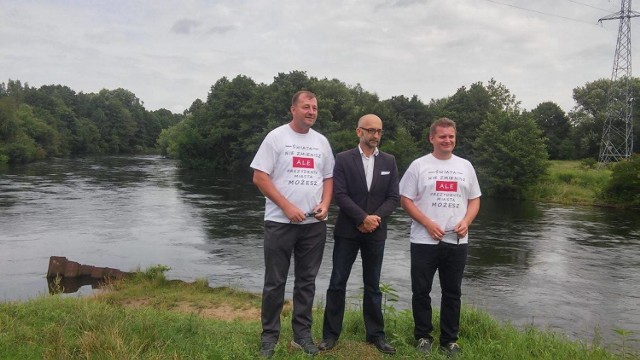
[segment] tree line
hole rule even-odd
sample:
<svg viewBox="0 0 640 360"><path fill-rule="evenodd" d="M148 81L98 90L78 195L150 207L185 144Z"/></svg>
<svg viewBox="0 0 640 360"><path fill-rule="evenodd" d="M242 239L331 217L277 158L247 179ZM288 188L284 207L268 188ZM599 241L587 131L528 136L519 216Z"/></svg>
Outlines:
<svg viewBox="0 0 640 360"><path fill-rule="evenodd" d="M18 80L0 84L0 162L25 163L48 158L85 155L157 152L157 139L162 130L178 123L183 116L166 110L147 111L140 100L131 92L123 89L109 90L104 89L97 93L77 93L68 87L60 85L47 85L36 89Z"/></svg>
<svg viewBox="0 0 640 360"><path fill-rule="evenodd" d="M301 89L313 91L318 96L319 112L315 129L326 135L336 153L356 145L354 131L358 117L374 112L383 119L385 131L380 148L396 156L401 172L417 157L429 152L428 127L434 119L445 116L455 120L458 126L457 154L474 162L485 194L518 197L526 187L538 181L545 171L549 159L597 159L611 80L597 80L574 89L573 94L577 105L567 114L554 102L542 102L530 111L521 109L521 104L505 86L493 79L460 87L453 95L425 103L416 96L395 96L385 100L357 85L351 86L336 79L310 77L302 70L278 74L270 84L257 83L247 76L239 75L232 79L223 76L212 85L205 101L197 99L181 114L174 114L165 109L149 112L134 94L124 89L103 90L96 94L77 93L65 86L56 85L33 88L16 81L0 84L0 162L26 162L54 156L148 152L155 151L179 160L182 167L219 172L248 172L250 162L265 135L274 128L290 120L289 108L292 94ZM638 121L634 121L634 152L640 144ZM633 79L633 93L640 93L640 81Z"/></svg>

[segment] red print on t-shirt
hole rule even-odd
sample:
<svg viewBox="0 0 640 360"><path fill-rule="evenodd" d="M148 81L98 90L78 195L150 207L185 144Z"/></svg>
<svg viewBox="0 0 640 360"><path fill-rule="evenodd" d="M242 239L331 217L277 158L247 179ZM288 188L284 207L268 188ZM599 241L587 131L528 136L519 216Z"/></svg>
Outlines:
<svg viewBox="0 0 640 360"><path fill-rule="evenodd" d="M453 181L436 181L436 190L439 191L452 192L456 192L457 190L457 182Z"/></svg>
<svg viewBox="0 0 640 360"><path fill-rule="evenodd" d="M293 167L296 168L314 168L314 160L313 158L299 157L293 157Z"/></svg>

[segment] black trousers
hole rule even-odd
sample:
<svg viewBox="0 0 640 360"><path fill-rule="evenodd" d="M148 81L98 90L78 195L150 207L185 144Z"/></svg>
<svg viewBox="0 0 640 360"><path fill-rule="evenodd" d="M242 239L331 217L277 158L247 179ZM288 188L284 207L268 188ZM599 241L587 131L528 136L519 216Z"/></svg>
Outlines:
<svg viewBox="0 0 640 360"><path fill-rule="evenodd" d="M329 286L326 297L326 303L323 326L323 339L338 339L342 329L345 306L346 287L353 264L359 251L362 259L364 291L363 302L363 314L367 341L372 341L376 339L385 337L383 316L381 307L382 301L382 295L379 285L385 242L384 240L372 240L365 236L354 238L346 238L334 236L335 240L333 255L333 267Z"/></svg>
<svg viewBox="0 0 640 360"><path fill-rule="evenodd" d="M437 269L442 292L441 303L440 330L440 344L444 345L457 341L459 329L461 302L461 287L468 249L468 244L453 245L441 242L437 245L417 244L411 243L411 268L412 306L414 321L414 335L415 339L426 338L432 339L431 333L433 329L432 320L432 310L430 293L432 289L433 279Z"/></svg>

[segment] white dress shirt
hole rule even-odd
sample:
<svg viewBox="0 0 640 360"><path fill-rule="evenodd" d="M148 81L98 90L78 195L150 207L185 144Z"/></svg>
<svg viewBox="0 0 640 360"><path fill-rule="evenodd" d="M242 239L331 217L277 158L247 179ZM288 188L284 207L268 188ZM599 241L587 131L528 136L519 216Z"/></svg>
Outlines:
<svg viewBox="0 0 640 360"><path fill-rule="evenodd" d="M358 144L359 149L362 159L365 172L366 181L367 185L367 189L369 190L372 182L374 167L375 158L379 153L377 146L372 155L373 156L367 157L360 146Z"/></svg>

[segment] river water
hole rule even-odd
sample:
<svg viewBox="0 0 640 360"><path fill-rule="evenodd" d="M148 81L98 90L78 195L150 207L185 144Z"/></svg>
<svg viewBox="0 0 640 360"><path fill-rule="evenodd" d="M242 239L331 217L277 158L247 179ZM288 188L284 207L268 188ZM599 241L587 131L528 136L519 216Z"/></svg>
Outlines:
<svg viewBox="0 0 640 360"><path fill-rule="evenodd" d="M60 159L0 169L0 301L24 300L49 293L46 274L50 256L63 256L83 264L115 268L126 271L158 264L170 266L167 277L189 281L206 278L212 286L229 285L254 292L261 292L263 270L262 247L262 220L264 199L250 182L250 173L235 178L185 172L178 169L174 161L155 156ZM483 200L480 213L470 232L471 242L463 286L463 303L485 310L501 321L519 326L534 325L542 329L554 329L586 342L602 337L607 343L617 343L616 329L632 330L636 339L640 337L640 215L637 211L516 202ZM397 290L400 298L394 306L399 309L410 308L408 216L400 208L391 218L381 280ZM329 222L329 234L323 263L317 281L317 301L323 301L331 270L332 226L337 211L334 207ZM357 294L362 285L360 263L358 259L348 285L351 303L357 303ZM439 308L439 287L435 286L432 296ZM91 287L82 287L75 297L91 292ZM290 280L286 291L290 298L292 285Z"/></svg>

